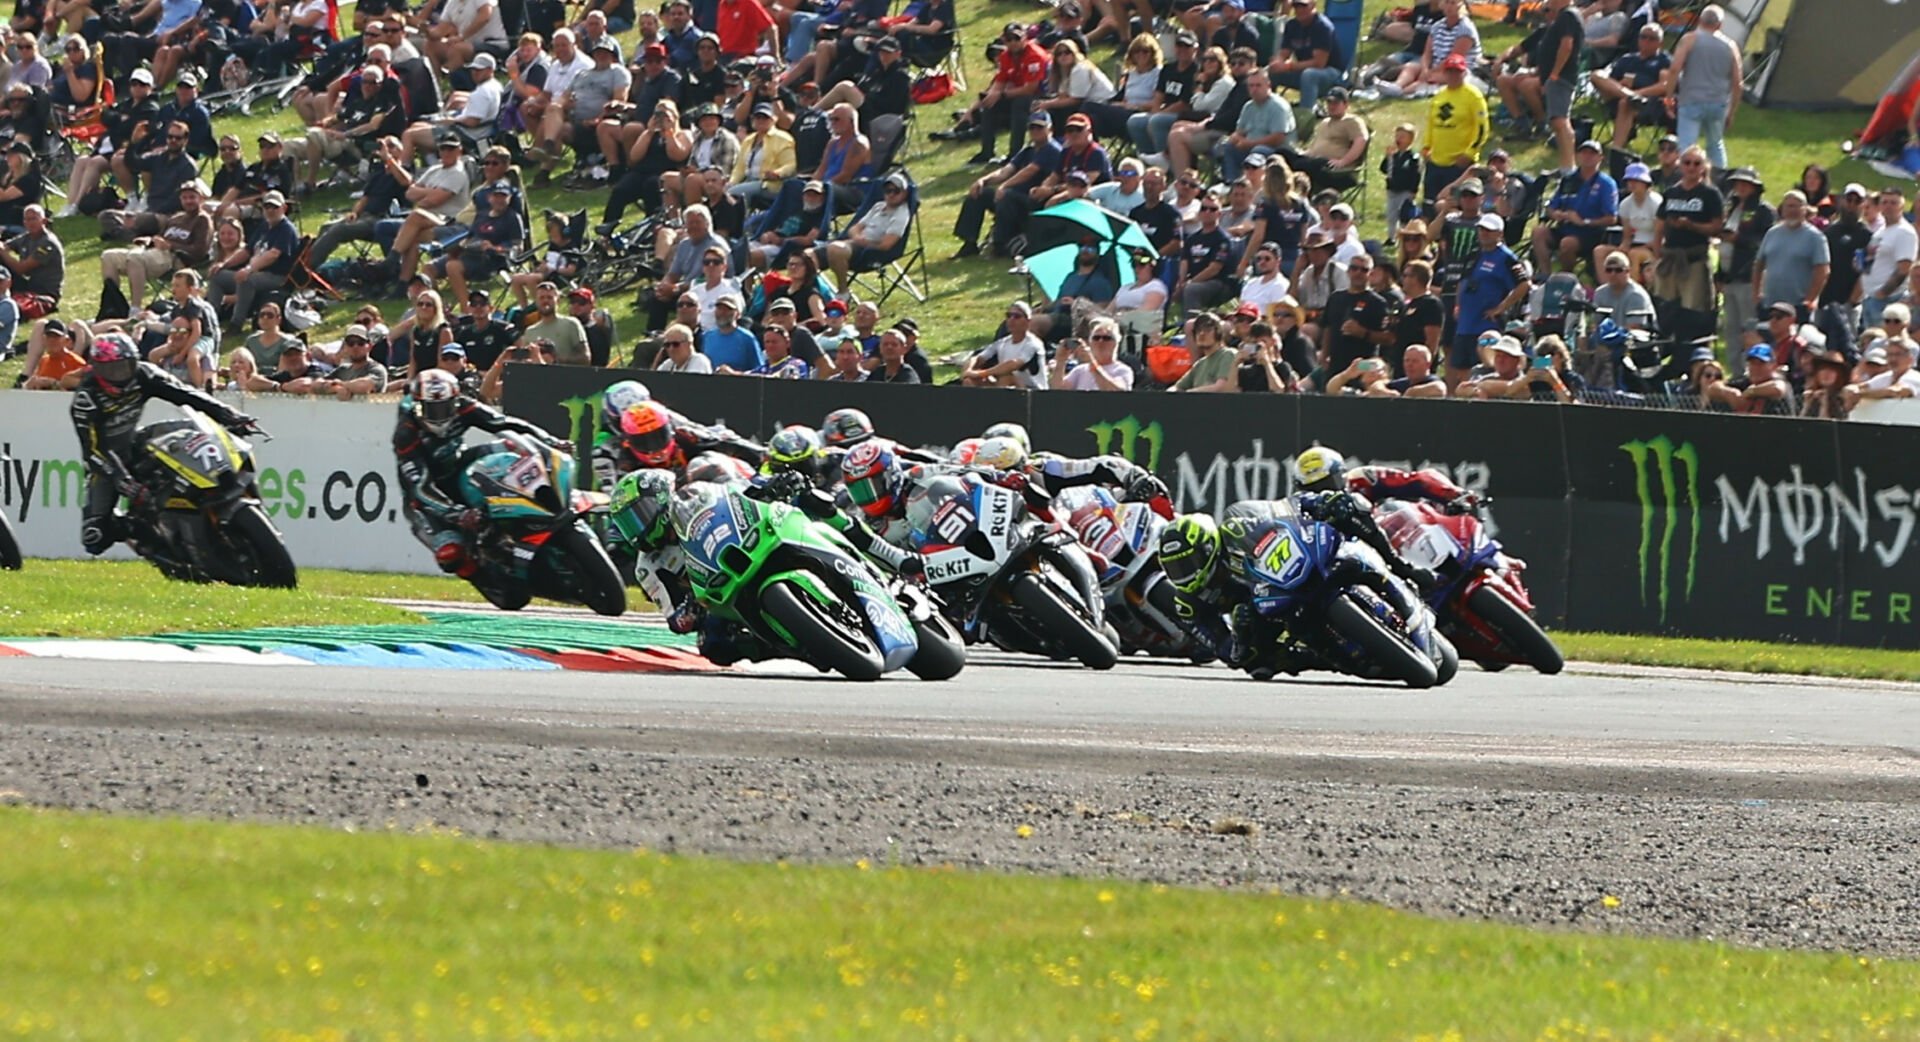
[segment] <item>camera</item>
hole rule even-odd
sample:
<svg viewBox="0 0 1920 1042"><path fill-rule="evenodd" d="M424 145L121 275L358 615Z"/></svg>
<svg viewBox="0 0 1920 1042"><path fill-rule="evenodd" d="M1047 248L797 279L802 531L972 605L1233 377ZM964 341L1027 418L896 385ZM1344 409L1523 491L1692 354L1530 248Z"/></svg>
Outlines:
<svg viewBox="0 0 1920 1042"><path fill-rule="evenodd" d="M531 359L531 348L524 346L513 346L508 353L508 357L510 361L527 361Z"/></svg>

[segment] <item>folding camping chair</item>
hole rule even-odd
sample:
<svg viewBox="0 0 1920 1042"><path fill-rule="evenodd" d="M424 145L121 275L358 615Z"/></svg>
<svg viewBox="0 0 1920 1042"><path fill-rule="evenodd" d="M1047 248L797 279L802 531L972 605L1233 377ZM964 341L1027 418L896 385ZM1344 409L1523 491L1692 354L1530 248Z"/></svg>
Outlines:
<svg viewBox="0 0 1920 1042"><path fill-rule="evenodd" d="M852 219L856 220L882 198L886 179L896 173L906 177L908 182L909 227L896 246L883 254L869 256L851 268L848 290L864 297L873 296L882 304L895 289L902 289L918 302L925 303L930 282L920 218L921 196L919 186L904 167L897 167L867 183L866 193Z"/></svg>

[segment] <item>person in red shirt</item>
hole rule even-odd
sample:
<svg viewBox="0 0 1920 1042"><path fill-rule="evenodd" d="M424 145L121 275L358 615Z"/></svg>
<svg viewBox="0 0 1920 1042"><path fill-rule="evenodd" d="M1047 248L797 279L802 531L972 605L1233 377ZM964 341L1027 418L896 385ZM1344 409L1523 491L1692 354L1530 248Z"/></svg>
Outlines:
<svg viewBox="0 0 1920 1042"><path fill-rule="evenodd" d="M962 114L953 129L933 135L939 140L954 140L979 135L980 151L968 161L974 165L991 163L996 157L995 143L1002 128L1010 128L1009 155L1020 148L1031 104L1046 84L1049 64L1049 51L1028 35L1028 26L1017 22L1006 25L1000 42L1005 46L997 60L997 71L987 90L976 103Z"/></svg>
<svg viewBox="0 0 1920 1042"><path fill-rule="evenodd" d="M764 42L769 53L777 55L779 50L775 21L759 0L720 0L717 9L716 30L723 59L732 60L754 56Z"/></svg>

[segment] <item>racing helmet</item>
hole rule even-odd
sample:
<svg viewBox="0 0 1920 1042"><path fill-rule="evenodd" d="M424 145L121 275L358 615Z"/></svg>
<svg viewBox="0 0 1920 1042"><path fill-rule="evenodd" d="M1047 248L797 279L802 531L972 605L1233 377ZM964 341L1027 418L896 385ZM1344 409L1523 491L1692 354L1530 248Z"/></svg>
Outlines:
<svg viewBox="0 0 1920 1042"><path fill-rule="evenodd" d="M1167 577L1182 592L1195 595L1204 589L1212 578L1219 559L1222 542L1220 531L1214 518L1205 512L1177 516L1162 532L1158 546L1158 558Z"/></svg>
<svg viewBox="0 0 1920 1042"><path fill-rule="evenodd" d="M1342 454L1331 448L1323 446L1314 446L1299 453L1295 458L1292 465L1294 481L1298 489L1314 491L1333 491L1343 486L1341 480L1347 468L1346 460Z"/></svg>
<svg viewBox="0 0 1920 1042"><path fill-rule="evenodd" d="M427 429L435 435L444 435L449 431L458 412L461 391L457 378L441 369L427 369L419 375L412 390L413 407L416 415Z"/></svg>
<svg viewBox="0 0 1920 1042"><path fill-rule="evenodd" d="M855 446L843 457L841 465L843 479L850 500L870 517L885 516L895 504L903 479L902 469L891 447L877 440L871 440Z"/></svg>
<svg viewBox="0 0 1920 1042"><path fill-rule="evenodd" d="M872 422L865 412L857 409L843 408L829 413L824 419L820 433L826 445L834 447L849 447L863 443L872 438L875 432Z"/></svg>
<svg viewBox="0 0 1920 1042"><path fill-rule="evenodd" d="M657 403L649 401L630 406L622 415L619 428L624 449L629 456L644 467L666 467L673 464L676 446L674 421L670 413Z"/></svg>
<svg viewBox="0 0 1920 1042"><path fill-rule="evenodd" d="M634 380L621 380L607 387L602 396L601 430L616 435L620 430L621 419L626 410L635 405L651 401L651 392L644 384Z"/></svg>
<svg viewBox="0 0 1920 1042"><path fill-rule="evenodd" d="M1012 439L1017 443L1024 454L1032 452L1032 444L1027 431L1022 424L1010 422L1000 422L987 427L981 437L987 440L1004 437Z"/></svg>
<svg viewBox="0 0 1920 1042"><path fill-rule="evenodd" d="M661 545L671 525L669 513L674 490L674 479L670 472L658 469L642 469L625 474L614 487L610 503L610 523L623 541L647 547Z"/></svg>
<svg viewBox="0 0 1920 1042"><path fill-rule="evenodd" d="M985 438L973 454L972 465L1004 471L1018 471L1026 464L1027 450L1021 442L1010 436L1003 435Z"/></svg>
<svg viewBox="0 0 1920 1042"><path fill-rule="evenodd" d="M94 340L88 352L91 376L107 393L117 395L134 380L140 356L137 347L129 337L120 333L108 333Z"/></svg>
<svg viewBox="0 0 1920 1042"><path fill-rule="evenodd" d="M811 480L817 476L821 461L823 446L818 432L804 425L790 425L776 432L768 442L763 470L769 474L789 472L799 473Z"/></svg>
<svg viewBox="0 0 1920 1042"><path fill-rule="evenodd" d="M710 451L700 453L688 461L685 468L685 480L689 482L710 482L725 485L750 481L753 475L751 465L723 453Z"/></svg>
<svg viewBox="0 0 1920 1042"><path fill-rule="evenodd" d="M962 465L969 465L973 463L976 454L985 439L977 437L970 437L962 440L952 448L949 458L952 463Z"/></svg>

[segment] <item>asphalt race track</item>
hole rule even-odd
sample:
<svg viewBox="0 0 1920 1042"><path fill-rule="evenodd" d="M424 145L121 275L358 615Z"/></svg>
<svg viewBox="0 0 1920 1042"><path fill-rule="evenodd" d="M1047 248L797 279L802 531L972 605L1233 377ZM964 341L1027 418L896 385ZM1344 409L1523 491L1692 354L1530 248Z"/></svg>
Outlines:
<svg viewBox="0 0 1920 1042"><path fill-rule="evenodd" d="M435 823L511 839L649 847L743 858L954 865L1349 896L1439 915L1920 957L1920 692L1908 687L1576 667L1560 678L1466 668L1449 688L1427 693L1325 679L1257 684L1224 670L1133 660L1106 674L978 651L964 675L944 685L903 678L856 686L787 667L752 675L387 671L0 659L0 794L23 802L103 810L300 821L367 828Z"/></svg>

